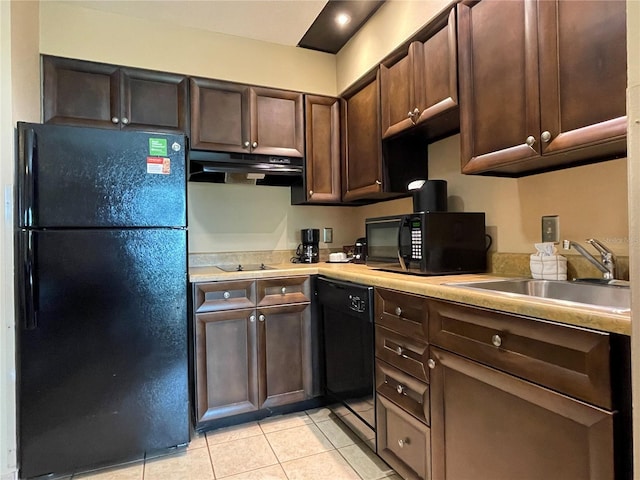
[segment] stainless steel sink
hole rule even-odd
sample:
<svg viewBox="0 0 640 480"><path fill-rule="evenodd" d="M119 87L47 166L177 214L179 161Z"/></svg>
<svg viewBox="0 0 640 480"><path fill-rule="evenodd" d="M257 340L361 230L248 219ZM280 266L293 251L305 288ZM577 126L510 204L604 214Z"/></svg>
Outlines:
<svg viewBox="0 0 640 480"><path fill-rule="evenodd" d="M581 304L588 307L608 310L621 313L630 310L630 290L627 283L618 284L572 281L563 281L528 279L509 279L505 280L470 282L448 283L448 285L465 288L491 291L510 296L518 296L535 297L565 304Z"/></svg>

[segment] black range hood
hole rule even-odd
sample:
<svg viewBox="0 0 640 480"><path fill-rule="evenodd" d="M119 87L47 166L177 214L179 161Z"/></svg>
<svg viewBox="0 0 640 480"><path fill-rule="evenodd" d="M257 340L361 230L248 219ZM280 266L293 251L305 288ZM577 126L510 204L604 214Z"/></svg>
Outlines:
<svg viewBox="0 0 640 480"><path fill-rule="evenodd" d="M248 154L191 150L189 154L189 181L196 182L225 183L240 183L260 185L285 186L297 185L302 183L304 158L300 158L269 155L258 155Z"/></svg>

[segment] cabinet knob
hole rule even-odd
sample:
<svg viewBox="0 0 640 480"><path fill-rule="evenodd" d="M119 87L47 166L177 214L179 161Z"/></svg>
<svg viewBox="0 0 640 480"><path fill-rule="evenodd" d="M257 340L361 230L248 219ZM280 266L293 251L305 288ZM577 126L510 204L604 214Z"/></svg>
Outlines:
<svg viewBox="0 0 640 480"><path fill-rule="evenodd" d="M259 314L259 318L258 316L260 322L264 322L265 320L265 316L261 314L260 316Z"/></svg>
<svg viewBox="0 0 640 480"><path fill-rule="evenodd" d="M123 117L121 121L122 123L122 124L126 125L129 124L129 119L127 117Z"/></svg>
<svg viewBox="0 0 640 480"><path fill-rule="evenodd" d="M412 118L413 116L413 112L411 111L409 111L407 115L408 115L409 118Z"/></svg>
<svg viewBox="0 0 640 480"><path fill-rule="evenodd" d="M526 140L526 144L529 146L533 146L535 143L535 137L531 136L528 136Z"/></svg>
<svg viewBox="0 0 640 480"><path fill-rule="evenodd" d="M401 395L405 393L405 388L402 384L398 384L396 388L397 392Z"/></svg>
<svg viewBox="0 0 640 480"><path fill-rule="evenodd" d="M435 360L430 358L427 362L427 366L431 369L434 369L436 367L436 363Z"/></svg>
<svg viewBox="0 0 640 480"><path fill-rule="evenodd" d="M541 135L541 140L546 143L550 141L551 139L551 133L548 131L544 131Z"/></svg>
<svg viewBox="0 0 640 480"><path fill-rule="evenodd" d="M114 116L114 117L111 118L112 123L117 124L118 124L120 120L119 119L119 118Z"/></svg>
<svg viewBox="0 0 640 480"><path fill-rule="evenodd" d="M251 148L256 148L258 147L258 143L255 141L254 141L251 146L253 147Z"/></svg>
<svg viewBox="0 0 640 480"><path fill-rule="evenodd" d="M229 299L231 296L231 295L229 291L225 291L223 294L223 298L225 299Z"/></svg>
<svg viewBox="0 0 640 480"><path fill-rule="evenodd" d="M398 441L398 445L401 449L402 448L406 445L410 443L408 438L404 439L399 439Z"/></svg>
<svg viewBox="0 0 640 480"><path fill-rule="evenodd" d="M398 356L402 356L404 354L404 350L401 345L396 348L396 352Z"/></svg>
<svg viewBox="0 0 640 480"><path fill-rule="evenodd" d="M309 190L309 196L312 196L314 192L312 191L314 190Z"/></svg>
<svg viewBox="0 0 640 480"><path fill-rule="evenodd" d="M254 323L256 319L255 315L251 315L249 318L250 322L253 323Z"/></svg>
<svg viewBox="0 0 640 480"><path fill-rule="evenodd" d="M379 180L377 180L375 181L376 185L380 185L383 183Z"/></svg>
<svg viewBox="0 0 640 480"><path fill-rule="evenodd" d="M419 115L420 111L417 107L415 108L414 108L413 112L412 112L414 116L415 116Z"/></svg>
<svg viewBox="0 0 640 480"><path fill-rule="evenodd" d="M244 145L244 148L248 148L250 147L250 143L249 141L245 141L243 145Z"/></svg>
<svg viewBox="0 0 640 480"><path fill-rule="evenodd" d="M283 295L286 294L287 290L286 291L286 287L282 287L281 290L281 292Z"/></svg>
<svg viewBox="0 0 640 480"><path fill-rule="evenodd" d="M502 343L502 340L500 336L496 334L492 336L492 344L497 347L500 347Z"/></svg>
<svg viewBox="0 0 640 480"><path fill-rule="evenodd" d="M402 312L402 310L398 305L395 309L395 313L397 316L401 316Z"/></svg>

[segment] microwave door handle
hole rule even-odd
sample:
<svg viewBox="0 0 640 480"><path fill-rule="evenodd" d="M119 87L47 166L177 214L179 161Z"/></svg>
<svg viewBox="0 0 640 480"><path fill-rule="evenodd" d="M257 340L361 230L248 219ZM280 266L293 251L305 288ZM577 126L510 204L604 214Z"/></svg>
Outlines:
<svg viewBox="0 0 640 480"><path fill-rule="evenodd" d="M402 255L401 247L402 231L405 225L405 223L404 218L400 220L400 224L398 229L397 248L397 253L398 259L400 266L403 271L407 271L408 270L406 264L406 263Z"/></svg>

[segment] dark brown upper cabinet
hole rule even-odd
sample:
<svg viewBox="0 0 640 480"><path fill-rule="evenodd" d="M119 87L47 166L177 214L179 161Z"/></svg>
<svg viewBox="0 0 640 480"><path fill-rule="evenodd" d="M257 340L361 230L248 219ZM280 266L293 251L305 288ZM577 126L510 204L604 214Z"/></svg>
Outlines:
<svg viewBox="0 0 640 480"><path fill-rule="evenodd" d="M380 106L379 73L376 71L345 94L342 100L342 140L344 153L342 175L343 201L347 203L352 202L367 202L378 201L407 195L407 186L410 181L427 178L427 140L424 136L407 134L399 137L382 140L380 124Z"/></svg>
<svg viewBox="0 0 640 480"><path fill-rule="evenodd" d="M199 78L191 78L191 127L190 131L191 147L195 149L214 151L302 157L304 150L304 141L303 94L289 91L257 87L229 82Z"/></svg>
<svg viewBox="0 0 640 480"><path fill-rule="evenodd" d="M519 0L465 1L458 5L458 26L461 152L463 173L508 176L519 176L626 155L626 20L625 3L620 1L598 1L582 2Z"/></svg>
<svg viewBox="0 0 640 480"><path fill-rule="evenodd" d="M341 155L340 132L340 102L339 98L310 95L305 95L305 130L306 148L305 163L306 167L304 200L308 203L339 203L341 199Z"/></svg>
<svg viewBox="0 0 640 480"><path fill-rule="evenodd" d="M170 132L183 132L187 130L188 108L187 80L185 76L161 72L130 68L123 68L112 65L48 56L42 56L43 82L43 123L64 124L119 129L140 129Z"/></svg>
<svg viewBox="0 0 640 480"><path fill-rule="evenodd" d="M436 20L431 27L431 36L425 41L413 41L402 54L394 56L380 65L381 109L381 118L382 138L388 138L415 126L421 126L429 139L434 140L458 130L459 124L457 69L457 46L455 9L451 9L448 15Z"/></svg>

